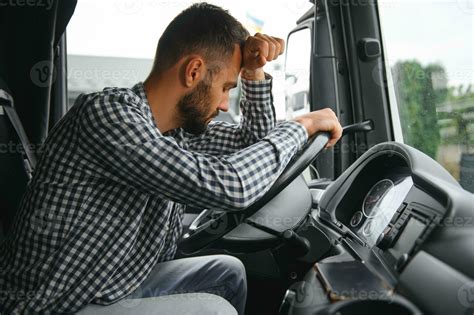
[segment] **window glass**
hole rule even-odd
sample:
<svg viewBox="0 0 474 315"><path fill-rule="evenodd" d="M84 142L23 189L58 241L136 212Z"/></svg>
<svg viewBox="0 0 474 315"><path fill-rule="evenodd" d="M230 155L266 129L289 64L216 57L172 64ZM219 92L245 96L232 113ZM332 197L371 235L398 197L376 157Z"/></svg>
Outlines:
<svg viewBox="0 0 474 315"><path fill-rule="evenodd" d="M286 86L285 90L286 94L286 111L288 119L310 112L309 94L310 86L311 37L311 32L309 28L305 28L290 34L288 41L288 48L285 67L285 82Z"/></svg>
<svg viewBox="0 0 474 315"><path fill-rule="evenodd" d="M455 177L466 190L474 192L474 127L473 28L474 8L472 0L387 0L379 2L380 21L383 33L384 48L393 83L389 88L393 88L400 118L404 142L420 150L435 159Z"/></svg>
<svg viewBox="0 0 474 315"><path fill-rule="evenodd" d="M198 1L182 0L165 1L157 0L79 0L75 12L67 28L69 105L73 103L78 94L100 90L106 86L130 87L146 78L151 68L158 40L168 23L185 8ZM267 0L263 1L245 0L209 0L208 2L218 5L226 9L246 27L253 36L257 31L286 39L287 34L296 26L296 20L313 5L307 0ZM265 66L265 71L273 76L273 91L277 118L282 120L285 116L284 73L283 69L284 55ZM230 108L235 115L239 114L238 105L239 89L233 89L231 93Z"/></svg>

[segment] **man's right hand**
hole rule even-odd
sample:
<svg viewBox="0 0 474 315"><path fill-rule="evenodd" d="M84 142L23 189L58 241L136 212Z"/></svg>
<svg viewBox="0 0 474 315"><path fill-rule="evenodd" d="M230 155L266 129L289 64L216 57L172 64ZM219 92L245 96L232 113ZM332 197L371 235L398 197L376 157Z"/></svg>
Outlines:
<svg viewBox="0 0 474 315"><path fill-rule="evenodd" d="M307 114L299 116L293 119L295 121L303 125L307 131L309 138L313 135L318 132L329 132L331 136L326 148L332 147L342 136L342 128L335 113L330 108L326 108L321 110L311 112Z"/></svg>

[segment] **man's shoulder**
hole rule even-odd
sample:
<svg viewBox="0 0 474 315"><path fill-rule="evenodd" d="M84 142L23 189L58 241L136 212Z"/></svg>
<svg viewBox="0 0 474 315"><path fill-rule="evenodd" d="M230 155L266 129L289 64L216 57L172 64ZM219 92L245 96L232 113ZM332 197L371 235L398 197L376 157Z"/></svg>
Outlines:
<svg viewBox="0 0 474 315"><path fill-rule="evenodd" d="M82 94L78 97L74 106L78 106L81 107L80 112L90 118L101 119L107 118L110 119L117 119L121 120L125 119L129 120L130 119L135 120L136 118L141 119L146 118L145 106L147 105L140 95L137 94L133 89L118 87L107 87L100 91L86 94Z"/></svg>
<svg viewBox="0 0 474 315"><path fill-rule="evenodd" d="M82 94L77 98L76 102L81 103L88 103L111 104L136 107L136 106L144 104L144 100L131 88L115 87L106 87L101 91L90 93Z"/></svg>

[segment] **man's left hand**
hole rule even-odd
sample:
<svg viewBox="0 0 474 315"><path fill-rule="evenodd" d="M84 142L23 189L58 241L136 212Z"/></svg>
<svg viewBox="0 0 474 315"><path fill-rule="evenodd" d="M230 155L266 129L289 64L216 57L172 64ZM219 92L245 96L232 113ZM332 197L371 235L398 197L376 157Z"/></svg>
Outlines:
<svg viewBox="0 0 474 315"><path fill-rule="evenodd" d="M266 78L262 67L268 62L277 59L284 52L285 44L284 40L279 38L260 33L256 33L255 36L249 36L246 41L242 50L242 62L241 77L248 80L263 80Z"/></svg>

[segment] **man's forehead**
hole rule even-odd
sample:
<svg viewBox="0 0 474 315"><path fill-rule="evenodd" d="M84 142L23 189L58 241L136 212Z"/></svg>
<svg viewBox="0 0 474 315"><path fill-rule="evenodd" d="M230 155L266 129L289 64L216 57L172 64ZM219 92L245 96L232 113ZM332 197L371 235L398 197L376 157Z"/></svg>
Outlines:
<svg viewBox="0 0 474 315"><path fill-rule="evenodd" d="M217 63L218 67L218 71L214 74L215 80L222 82L225 87L235 87L237 84L238 77L240 73L242 62L240 46L236 44L233 54L225 60L217 60L210 63Z"/></svg>

